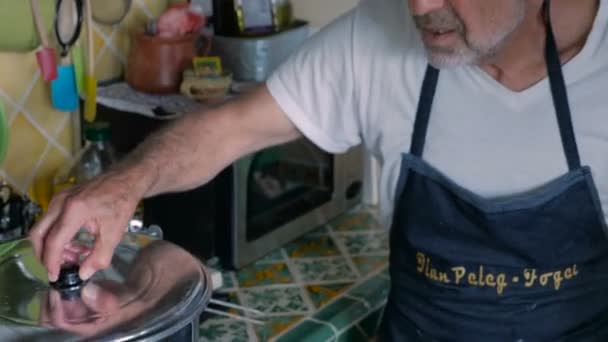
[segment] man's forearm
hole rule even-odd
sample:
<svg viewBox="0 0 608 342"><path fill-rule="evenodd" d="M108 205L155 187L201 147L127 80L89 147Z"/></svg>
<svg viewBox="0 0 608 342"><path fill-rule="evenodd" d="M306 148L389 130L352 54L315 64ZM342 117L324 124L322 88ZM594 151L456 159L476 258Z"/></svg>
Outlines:
<svg viewBox="0 0 608 342"><path fill-rule="evenodd" d="M262 88L249 95L230 102L217 108L200 113L189 114L148 137L142 144L117 167L117 172L125 172L129 174L135 191L144 198L162 193L184 191L193 188L210 180L229 164L242 156L265 147L289 141L298 137L300 133L280 110L266 89Z"/></svg>

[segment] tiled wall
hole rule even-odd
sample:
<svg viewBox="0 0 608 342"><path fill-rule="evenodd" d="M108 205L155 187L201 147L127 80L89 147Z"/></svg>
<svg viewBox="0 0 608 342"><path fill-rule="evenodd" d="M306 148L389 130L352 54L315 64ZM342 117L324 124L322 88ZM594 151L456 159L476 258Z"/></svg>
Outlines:
<svg viewBox="0 0 608 342"><path fill-rule="evenodd" d="M71 116L77 114L60 112L53 109L50 100L50 86L41 79L33 50L28 53L0 53L0 99L6 107L9 125L9 149L5 160L0 169L0 177L24 193L36 189L36 195L44 197L49 195L51 180L56 169L71 159L72 151L72 129ZM123 22L116 26L95 25L94 29L96 77L101 81L118 77L123 73L130 44L129 33L142 27L147 20L156 16L170 3L176 1L164 0L133 0L132 8Z"/></svg>

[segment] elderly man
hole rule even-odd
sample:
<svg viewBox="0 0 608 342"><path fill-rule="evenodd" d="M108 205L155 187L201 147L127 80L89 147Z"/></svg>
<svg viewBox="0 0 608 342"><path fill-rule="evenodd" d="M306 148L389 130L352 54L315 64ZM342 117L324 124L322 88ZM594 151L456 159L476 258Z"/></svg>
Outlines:
<svg viewBox="0 0 608 342"><path fill-rule="evenodd" d="M239 156L304 135L326 151L341 152L362 142L383 163L381 213L390 230L390 270L392 286L381 329L385 340L406 341L454 340L459 341L573 340L608 339L608 247L606 217L608 206L608 101L602 97L608 88L608 0L363 0L357 7L320 32L275 72L265 85L252 94L205 113L191 114L142 144L128 159L103 176L56 196L47 212L30 236L52 279L56 277L62 260L76 251L69 241L82 225L97 235L97 244L80 269L84 278L107 265L134 208L141 197L188 189L206 182Z"/></svg>

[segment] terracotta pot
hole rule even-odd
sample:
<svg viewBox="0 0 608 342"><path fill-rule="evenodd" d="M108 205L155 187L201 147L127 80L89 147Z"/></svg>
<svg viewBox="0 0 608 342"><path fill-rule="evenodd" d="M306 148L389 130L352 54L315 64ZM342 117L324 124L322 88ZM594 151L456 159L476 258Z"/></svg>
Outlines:
<svg viewBox="0 0 608 342"><path fill-rule="evenodd" d="M149 35L141 32L134 35L132 47L128 59L126 74L126 80L129 85L137 90L148 93L158 94L179 93L183 71L192 67L192 61L194 57L208 54L210 47L210 39L204 35L194 34L171 38Z"/></svg>

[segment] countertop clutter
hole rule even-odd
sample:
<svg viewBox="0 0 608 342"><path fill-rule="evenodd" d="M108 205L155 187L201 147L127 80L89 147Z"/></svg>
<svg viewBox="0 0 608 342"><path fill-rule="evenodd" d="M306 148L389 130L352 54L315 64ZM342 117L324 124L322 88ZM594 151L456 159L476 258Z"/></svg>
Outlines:
<svg viewBox="0 0 608 342"><path fill-rule="evenodd" d="M369 208L359 208L341 216L316 230L281 248L250 266L235 272L224 272L224 286L215 292L218 298L264 312L262 317L247 315L253 319L261 320L264 324L257 324L216 316L202 316L200 328L200 341L367 341L374 337L389 290L388 259L388 234L379 224L374 210Z"/></svg>

